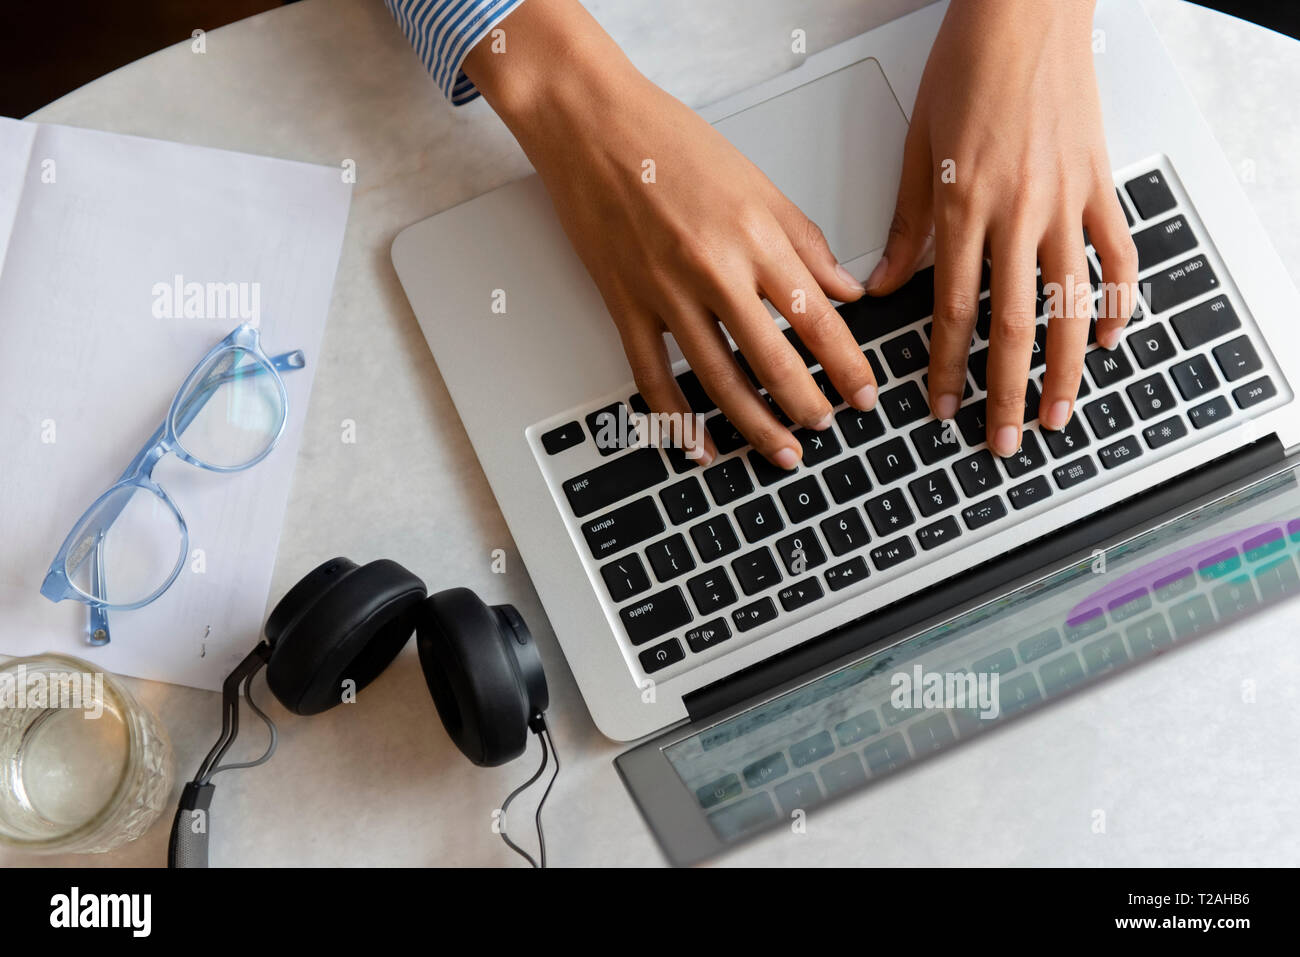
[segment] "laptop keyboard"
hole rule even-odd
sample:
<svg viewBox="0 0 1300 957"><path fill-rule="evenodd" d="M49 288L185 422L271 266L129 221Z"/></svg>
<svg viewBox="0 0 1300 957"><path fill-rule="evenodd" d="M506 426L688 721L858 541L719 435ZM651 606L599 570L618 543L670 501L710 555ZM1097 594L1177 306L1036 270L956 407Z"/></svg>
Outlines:
<svg viewBox="0 0 1300 957"><path fill-rule="evenodd" d="M793 473L774 467L746 445L688 369L676 377L694 412L703 417L720 457L703 470L679 450L629 446L610 439L635 435L628 413L649 411L638 393L559 416L529 429L537 457L614 628L646 675L671 677L712 656L917 566L931 556L995 532L1035 506L1099 485L1119 468L1202 438L1216 426L1275 406L1282 385L1252 323L1246 320L1193 211L1170 173L1157 167L1125 182L1118 191L1139 253L1141 302L1114 351L1097 348L1093 322L1075 414L1061 432L1038 428L1047 320L1043 295L1025 406L1022 448L1012 457L998 460L985 445L986 374L992 314L985 274L962 404L951 423L931 418L926 397L934 270L923 270L898 292L837 307L877 373L878 408L866 413L847 406L792 329L783 330L836 410L832 427L822 432L794 430L805 456ZM1091 244L1086 250L1094 286L1100 274Z"/></svg>

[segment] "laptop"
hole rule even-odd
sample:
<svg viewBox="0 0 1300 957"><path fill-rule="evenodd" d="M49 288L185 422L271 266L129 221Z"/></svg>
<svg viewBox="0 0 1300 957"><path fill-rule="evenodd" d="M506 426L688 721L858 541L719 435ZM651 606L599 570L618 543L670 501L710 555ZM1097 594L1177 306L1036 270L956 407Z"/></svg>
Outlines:
<svg viewBox="0 0 1300 957"><path fill-rule="evenodd" d="M888 297L841 305L841 315L878 372L878 409L859 413L830 392L837 416L794 473L778 473L743 445L670 344L679 381L722 453L704 469L674 450L596 440L604 424L645 410L602 300L568 243L537 176L515 182L411 226L393 241L392 260L595 723L607 737L625 742L660 734L619 760L620 771L672 860L689 861L763 826L788 803L776 796L777 779L815 784L821 800L847 791L926 749L872 705L879 728L841 735L827 724L795 758L793 736L772 768L745 773L778 731L788 737L836 717L872 683L852 679L905 659L895 649L935 646L930 628L951 638L977 609L1023 607L1016 595L1044 592L1046 575L1078 570L1081 558L1142 539L1287 471L1286 457L1300 442L1293 383L1300 381L1300 336L1293 319L1296 291L1138 1L1100 0L1097 11L1097 70L1115 184L1139 250L1141 302L1116 351L1090 349L1074 420L1060 434L1039 427L1036 404L1043 370L1041 352L1030 375L1023 448L1015 457L994 461L984 442L983 408L989 313L984 290L963 404L951 424L930 419L923 386L933 299L931 269ZM799 67L701 112L819 225L850 273L863 280L881 255L893 210L909 113L945 5L940 2L807 58ZM1006 688L1027 674L1042 701L1142 656L1107 604L1100 629L1078 637L1109 641L1104 659L1068 638L1069 608L997 626L1020 637L996 649ZM1048 686L1040 661L1020 645L1053 627L1083 676ZM850 737L861 770L833 789L816 770L843 748ZM955 711L942 710L930 731L939 747L964 735ZM813 687L818 719L791 704L792 689ZM867 762L864 749L895 734L889 761ZM1076 580L1059 601L1084 601ZM760 719L775 709L795 724ZM718 815L750 801L730 822Z"/></svg>

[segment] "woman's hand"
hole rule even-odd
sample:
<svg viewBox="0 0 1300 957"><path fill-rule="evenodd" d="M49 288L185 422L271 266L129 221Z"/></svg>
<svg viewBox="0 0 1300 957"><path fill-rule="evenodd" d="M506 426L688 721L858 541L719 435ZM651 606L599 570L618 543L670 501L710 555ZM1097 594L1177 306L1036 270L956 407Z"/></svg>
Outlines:
<svg viewBox="0 0 1300 957"><path fill-rule="evenodd" d="M895 218L883 260L867 282L869 293L891 292L910 277L933 235L936 262L934 323L929 372L930 404L935 416L949 420L957 410L964 387L985 256L991 257L992 327L988 365L987 438L996 453L1006 457L1018 451L1038 313L1035 269L1039 263L1050 312L1046 342L1046 364L1039 415L1042 425L1058 430L1068 423L1078 391L1092 310L1083 233L1085 226L1100 261L1107 290L1096 326L1100 345L1113 349L1136 301L1136 254L1113 183L1107 155L1091 49L1093 0L953 0L927 62L909 132Z"/></svg>
<svg viewBox="0 0 1300 957"><path fill-rule="evenodd" d="M489 42L473 49L463 68L514 133L545 182L569 238L596 283L617 326L639 391L654 412L692 414L672 373L662 334L670 331L710 397L753 447L780 467L795 468L802 454L800 445L752 385L734 358L718 322L732 335L756 377L793 423L818 430L829 426L832 407L763 304L764 297L782 313L823 366L835 388L855 408L874 407L876 386L870 365L827 297L845 301L860 297L864 288L837 264L820 231L761 172L700 117L640 75L576 0L524 4L503 22L506 52L494 53ZM699 454L706 464L717 452L705 434Z"/></svg>

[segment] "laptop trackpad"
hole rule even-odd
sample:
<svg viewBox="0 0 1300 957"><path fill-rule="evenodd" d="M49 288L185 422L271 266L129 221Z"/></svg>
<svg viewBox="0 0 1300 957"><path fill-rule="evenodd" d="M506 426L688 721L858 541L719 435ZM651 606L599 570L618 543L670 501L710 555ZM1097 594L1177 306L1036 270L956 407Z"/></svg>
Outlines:
<svg viewBox="0 0 1300 957"><path fill-rule="evenodd" d="M837 259L846 263L884 245L893 213L907 127L906 118L876 59L868 58L719 120L714 126L764 171L777 187L822 228Z"/></svg>

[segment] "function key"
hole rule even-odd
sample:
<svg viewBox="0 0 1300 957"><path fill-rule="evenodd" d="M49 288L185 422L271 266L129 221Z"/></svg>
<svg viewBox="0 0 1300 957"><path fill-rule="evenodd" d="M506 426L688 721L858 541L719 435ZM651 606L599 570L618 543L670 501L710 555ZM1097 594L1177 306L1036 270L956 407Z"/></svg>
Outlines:
<svg viewBox="0 0 1300 957"><path fill-rule="evenodd" d="M699 518L709 511L709 505L702 487L697 479L693 476L661 490L658 495L673 524L679 524Z"/></svg>
<svg viewBox="0 0 1300 957"><path fill-rule="evenodd" d="M1219 287L1219 282L1205 255L1199 255L1184 262L1163 269L1147 277L1142 281L1147 293L1147 300L1153 313L1162 313L1195 297Z"/></svg>
<svg viewBox="0 0 1300 957"><path fill-rule="evenodd" d="M870 553L872 562L878 571L885 571L915 556L916 552L909 538L905 536L874 548Z"/></svg>
<svg viewBox="0 0 1300 957"><path fill-rule="evenodd" d="M1216 389L1219 385L1219 381L1206 357L1202 355L1197 355L1172 367L1170 371L1181 395L1188 400L1198 397Z"/></svg>
<svg viewBox="0 0 1300 957"><path fill-rule="evenodd" d="M1117 348L1113 350L1097 349L1086 354L1085 361L1094 382L1098 388L1105 388L1132 376L1135 371L1122 350Z"/></svg>
<svg viewBox="0 0 1300 957"><path fill-rule="evenodd" d="M1129 435L1119 441L1103 448L1098 452L1098 456L1103 466L1109 470L1125 463L1141 454L1142 450L1136 436Z"/></svg>
<svg viewBox="0 0 1300 957"><path fill-rule="evenodd" d="M1013 507L1018 510L1028 507L1050 496L1051 488L1046 476L1038 476L1008 490L1007 496Z"/></svg>
<svg viewBox="0 0 1300 957"><path fill-rule="evenodd" d="M784 610L788 612L793 611L823 597L824 593L818 581L814 576L785 587L778 594L778 598Z"/></svg>
<svg viewBox="0 0 1300 957"><path fill-rule="evenodd" d="M630 447L636 442L637 436L636 430L633 426L627 407L620 401L586 415L587 427L601 455L606 456Z"/></svg>
<svg viewBox="0 0 1300 957"><path fill-rule="evenodd" d="M1240 327L1241 323L1231 304L1225 296L1220 295L1173 316L1170 321L1184 349L1191 349L1224 335Z"/></svg>
<svg viewBox="0 0 1300 957"><path fill-rule="evenodd" d="M869 569L865 558L858 556L829 569L824 574L824 578L832 591L838 591L868 577Z"/></svg>
<svg viewBox="0 0 1300 957"><path fill-rule="evenodd" d="M961 534L960 528L954 516L947 516L939 521L927 526L923 527L916 532L917 539L923 550L929 550L956 538Z"/></svg>
<svg viewBox="0 0 1300 957"><path fill-rule="evenodd" d="M600 571L613 602L620 602L650 587L650 580L640 559L635 553L604 565Z"/></svg>
<svg viewBox="0 0 1300 957"><path fill-rule="evenodd" d="M635 604L623 608L620 613L624 628L633 644L640 645L690 622L692 616L679 587L675 587L648 597Z"/></svg>
<svg viewBox="0 0 1300 957"><path fill-rule="evenodd" d="M1127 387L1126 391L1139 417L1144 420L1151 419L1173 407L1175 401L1163 375L1157 372Z"/></svg>
<svg viewBox="0 0 1300 957"><path fill-rule="evenodd" d="M890 422L896 429L929 416L929 408L918 386L913 380L880 394L880 406L884 411Z"/></svg>
<svg viewBox="0 0 1300 957"><path fill-rule="evenodd" d="M983 527L1007 515L1006 506L997 495L963 508L962 516L967 528L973 531Z"/></svg>
<svg viewBox="0 0 1300 957"><path fill-rule="evenodd" d="M575 420L544 433L540 438L547 455L555 455L583 442L584 438L580 424Z"/></svg>
<svg viewBox="0 0 1300 957"><path fill-rule="evenodd" d="M1057 467L1053 470L1053 476L1058 488L1064 490L1096 476L1099 472L1090 457L1085 455L1075 460Z"/></svg>
<svg viewBox="0 0 1300 957"><path fill-rule="evenodd" d="M1186 220L1181 214L1165 221L1134 233L1133 238L1138 254L1138 270L1145 270L1167 260L1183 254L1193 249L1197 244L1197 240Z"/></svg>
<svg viewBox="0 0 1300 957"><path fill-rule="evenodd" d="M1227 399L1222 396L1217 396L1191 409L1186 413L1194 428L1199 429L1205 428L1229 417L1232 411Z"/></svg>
<svg viewBox="0 0 1300 957"><path fill-rule="evenodd" d="M1276 389L1269 376L1263 376L1247 384L1240 386L1233 391L1232 395L1239 408L1245 409L1271 398L1276 395Z"/></svg>
<svg viewBox="0 0 1300 957"><path fill-rule="evenodd" d="M1260 359L1249 339L1243 335L1216 347L1212 350L1214 357L1226 380L1233 382L1258 371L1263 367Z"/></svg>
<svg viewBox="0 0 1300 957"><path fill-rule="evenodd" d="M1179 439L1187 434L1187 427L1179 416L1173 416L1147 427L1143 431L1143 436L1149 448L1154 450Z"/></svg>
<svg viewBox="0 0 1300 957"><path fill-rule="evenodd" d="M1163 325L1159 323L1154 323L1127 336L1128 344L1141 368L1149 368L1174 356L1176 351Z"/></svg>
<svg viewBox="0 0 1300 957"><path fill-rule="evenodd" d="M1105 438L1127 429L1134 423L1117 392L1113 392L1085 405L1084 410L1097 438Z"/></svg>
<svg viewBox="0 0 1300 957"><path fill-rule="evenodd" d="M763 624L774 620L777 615L776 607L771 598L765 597L752 603L736 609L731 612L731 619L740 632L748 631Z"/></svg>
<svg viewBox="0 0 1300 957"><path fill-rule="evenodd" d="M1173 208L1177 203L1162 174L1158 169L1126 182L1124 187L1141 219L1150 219Z"/></svg>
<svg viewBox="0 0 1300 957"><path fill-rule="evenodd" d="M745 468L743 459L733 458L705 470L703 475L717 505L725 505L753 491L753 485Z"/></svg>
<svg viewBox="0 0 1300 957"><path fill-rule="evenodd" d="M683 660L685 653L679 641L674 638L641 652L638 656L643 669L648 675Z"/></svg>
<svg viewBox="0 0 1300 957"><path fill-rule="evenodd" d="M693 653L701 653L731 637L731 630L725 618L715 618L685 633L685 640Z"/></svg>

